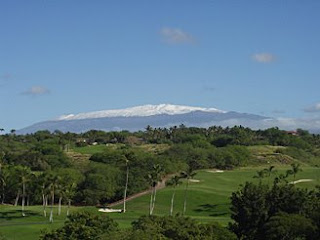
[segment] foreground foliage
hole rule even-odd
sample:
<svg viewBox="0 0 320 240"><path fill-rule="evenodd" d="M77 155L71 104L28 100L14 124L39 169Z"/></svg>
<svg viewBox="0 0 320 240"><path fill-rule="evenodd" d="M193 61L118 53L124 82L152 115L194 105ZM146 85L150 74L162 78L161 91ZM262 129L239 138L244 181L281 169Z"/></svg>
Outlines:
<svg viewBox="0 0 320 240"><path fill-rule="evenodd" d="M53 231L49 232L44 232L40 238L40 239L45 240L62 240L66 239L71 240L79 240L96 239L100 239L100 236L106 233L111 233L117 229L117 224L113 220L108 217L95 216L91 215L87 212L79 212L81 213L76 213L69 216L63 227Z"/></svg>
<svg viewBox="0 0 320 240"><path fill-rule="evenodd" d="M250 240L258 239L265 240L275 240L280 239L287 240L298 239L315 240L320 239L320 186L315 190L309 190L297 188L292 184L276 181L271 188L267 185L259 184L255 184L247 182L241 189L233 193L231 197L232 206L231 209L232 213L231 217L235 222L230 224L230 229L237 235L239 239Z"/></svg>
<svg viewBox="0 0 320 240"><path fill-rule="evenodd" d="M117 224L107 217L97 217L84 212L85 213L78 213L70 216L63 227L49 233L45 233L39 238L42 240L65 240L98 239L105 240L109 239L118 240L155 240L159 239L163 240L167 239L172 240L235 240L236 236L227 229L222 227L218 224L214 223L210 224L200 224L192 219L178 215L174 216L158 217L160 216L143 216L133 223L131 229L121 230L117 229Z"/></svg>

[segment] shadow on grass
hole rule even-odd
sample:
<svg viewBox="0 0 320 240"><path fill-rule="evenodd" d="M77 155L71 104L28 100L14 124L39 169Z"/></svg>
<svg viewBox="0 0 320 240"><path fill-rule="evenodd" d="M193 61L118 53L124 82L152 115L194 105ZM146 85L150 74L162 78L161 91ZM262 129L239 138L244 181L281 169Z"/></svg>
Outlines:
<svg viewBox="0 0 320 240"><path fill-rule="evenodd" d="M220 208L222 206L226 206L230 204L201 204L203 205L199 205L197 209L196 209L193 211L200 212L206 212L210 214L208 215L214 217L227 215L230 213L226 210L217 209Z"/></svg>
<svg viewBox="0 0 320 240"><path fill-rule="evenodd" d="M15 219L19 219L26 218L34 216L41 216L38 212L30 211L31 210L26 210L24 211L25 215L26 216L22 216L22 211L20 210L12 210L8 211L0 212L0 220L7 220L9 221Z"/></svg>

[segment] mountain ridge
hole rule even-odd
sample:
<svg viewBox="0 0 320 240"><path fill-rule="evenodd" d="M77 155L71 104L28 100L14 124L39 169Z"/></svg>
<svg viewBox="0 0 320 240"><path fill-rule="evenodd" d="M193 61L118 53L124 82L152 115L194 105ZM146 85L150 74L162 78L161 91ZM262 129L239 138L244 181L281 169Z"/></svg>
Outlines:
<svg viewBox="0 0 320 240"><path fill-rule="evenodd" d="M63 115L57 118L56 120L68 120L85 119L92 118L115 117L123 117L144 116L148 116L165 114L172 115L188 113L196 111L211 112L222 113L226 113L226 111L221 110L214 108L209 108L197 107L182 105L165 104L161 104L155 105L148 104L144 105L120 109L116 109L96 111L84 113L73 114Z"/></svg>
<svg viewBox="0 0 320 240"><path fill-rule="evenodd" d="M240 125L254 129L264 129L272 127L278 127L284 130L293 130L300 128L311 131L316 133L320 132L320 120L281 118L273 118L247 113L241 113L233 111L225 111L214 108L206 108L167 104L151 105L145 105L122 109L106 110L68 115L64 115L56 119L36 123L27 127L16 131L17 134L24 134L33 133L40 130L46 130L53 131L58 130L64 132L72 132L79 133L91 130L116 131L126 130L131 131L137 131L144 130L149 125L155 128L162 127L167 127L178 126L183 124L189 127L208 127L213 126L232 127L236 125Z"/></svg>

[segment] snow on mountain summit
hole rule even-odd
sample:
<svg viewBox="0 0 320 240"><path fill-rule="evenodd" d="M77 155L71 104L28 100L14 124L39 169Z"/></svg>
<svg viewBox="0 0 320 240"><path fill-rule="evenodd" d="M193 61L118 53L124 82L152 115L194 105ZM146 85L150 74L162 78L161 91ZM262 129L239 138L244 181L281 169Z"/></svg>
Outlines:
<svg viewBox="0 0 320 240"><path fill-rule="evenodd" d="M109 110L105 110L92 112L75 114L64 115L59 117L57 120L69 120L88 119L92 118L115 117L121 117L146 116L150 116L164 114L172 115L189 113L196 111L212 112L219 113L225 113L227 112L214 108L206 108L186 106L181 105L163 104L157 105L145 105L122 109Z"/></svg>

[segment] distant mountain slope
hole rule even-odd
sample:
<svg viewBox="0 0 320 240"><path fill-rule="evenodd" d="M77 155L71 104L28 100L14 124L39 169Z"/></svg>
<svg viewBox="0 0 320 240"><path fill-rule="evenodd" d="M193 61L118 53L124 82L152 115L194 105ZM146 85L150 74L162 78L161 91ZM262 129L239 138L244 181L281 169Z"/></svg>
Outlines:
<svg viewBox="0 0 320 240"><path fill-rule="evenodd" d="M52 131L59 130L63 132L68 131L78 133L90 130L118 131L123 130L133 131L144 130L147 125L154 127L164 127L179 126L181 123L187 126L202 127L209 127L215 125L225 127L229 126L240 125L254 129L264 129L270 127L278 126L282 129L294 130L298 127L316 132L320 129L317 122L313 122L301 120L287 119L274 119L252 114L241 113L230 111L224 111L214 108L204 108L165 104L158 105L147 105L124 109L116 110L109 110L85 113L65 115L60 117L55 120L46 121L37 123L17 131L17 134L21 134L32 133L41 130L47 130Z"/></svg>
<svg viewBox="0 0 320 240"><path fill-rule="evenodd" d="M214 125L228 126L231 125L250 125L250 127L256 127L260 121L267 118L261 116L231 112L222 113L212 112L195 111L193 112L173 115L163 114L148 116L112 117L90 118L71 120L57 120L41 122L17 131L18 134L32 133L41 130L47 130L51 131L58 130L64 132L68 131L78 133L87 131L92 129L108 131L114 131L125 130L134 131L143 130L148 125L155 127L165 127L178 126L183 123L187 126L208 127Z"/></svg>

